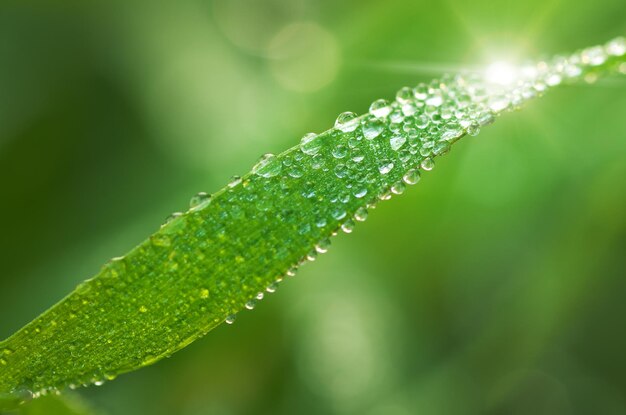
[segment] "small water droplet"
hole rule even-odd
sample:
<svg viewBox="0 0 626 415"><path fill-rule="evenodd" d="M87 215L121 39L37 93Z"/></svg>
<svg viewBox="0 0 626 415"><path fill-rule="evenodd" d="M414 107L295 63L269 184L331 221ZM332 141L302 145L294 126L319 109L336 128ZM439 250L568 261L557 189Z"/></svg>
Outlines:
<svg viewBox="0 0 626 415"><path fill-rule="evenodd" d="M355 225L354 221L347 219L341 226L341 228L345 234L346 232L347 234L352 233L353 230Z"/></svg>
<svg viewBox="0 0 626 415"><path fill-rule="evenodd" d="M232 314L228 316L227 316L225 320L225 323L229 324L233 324L235 322L236 318L236 314Z"/></svg>
<svg viewBox="0 0 626 415"><path fill-rule="evenodd" d="M406 188L406 184L405 186L404 182L401 181L396 183L391 187L391 192L398 195L402 194L405 190Z"/></svg>
<svg viewBox="0 0 626 415"><path fill-rule="evenodd" d="M252 171L255 174L262 177L267 178L273 177L279 174L282 168L282 162L278 157L271 153L267 153L262 156L257 163L253 166Z"/></svg>
<svg viewBox="0 0 626 415"><path fill-rule="evenodd" d="M404 182L409 185L413 185L419 182L420 178L420 173L418 169L411 169L404 174L403 179Z"/></svg>
<svg viewBox="0 0 626 415"><path fill-rule="evenodd" d="M347 155L348 151L348 147L342 144L337 145L332 151L332 153L333 157L339 159L343 158Z"/></svg>
<svg viewBox="0 0 626 415"><path fill-rule="evenodd" d="M433 159L429 158L425 158L420 164L420 166L423 170L427 171L431 171L434 167L434 163Z"/></svg>
<svg viewBox="0 0 626 415"><path fill-rule="evenodd" d="M383 99L379 99L370 104L369 112L373 115L378 118L383 118L388 116L392 109L389 102Z"/></svg>
<svg viewBox="0 0 626 415"><path fill-rule="evenodd" d="M250 300L245 303L245 307L246 309L251 310L256 306L256 300Z"/></svg>
<svg viewBox="0 0 626 415"><path fill-rule="evenodd" d="M383 122L378 119L374 118L367 121L362 127L363 134L366 139L371 140L379 136L382 132L384 128Z"/></svg>
<svg viewBox="0 0 626 415"><path fill-rule="evenodd" d="M403 87L397 92L396 96L396 100L402 104L409 102L410 102L413 97L413 92L411 88L407 87Z"/></svg>
<svg viewBox="0 0 626 415"><path fill-rule="evenodd" d="M353 195L358 199L362 198L367 195L368 191L367 188L363 187L356 187L353 191Z"/></svg>
<svg viewBox="0 0 626 415"><path fill-rule="evenodd" d="M359 124L358 121L357 114L350 112L342 112L337 118L335 122L335 128L343 132L351 132L355 130Z"/></svg>
<svg viewBox="0 0 626 415"><path fill-rule="evenodd" d="M314 155L318 153L322 145L322 140L318 138L318 135L314 133L308 133L303 136L300 142L300 148L302 152L308 155Z"/></svg>
<svg viewBox="0 0 626 415"><path fill-rule="evenodd" d="M278 288L278 283L276 282L272 283L266 288L266 290L269 293L275 293Z"/></svg>
<svg viewBox="0 0 626 415"><path fill-rule="evenodd" d="M477 136L480 132L480 124L477 122L473 121L466 127L466 131L468 135L473 136Z"/></svg>
<svg viewBox="0 0 626 415"><path fill-rule="evenodd" d="M190 209L194 211L199 210L205 207L210 203L211 199L211 195L204 192L199 192L190 199L189 205Z"/></svg>
<svg viewBox="0 0 626 415"><path fill-rule="evenodd" d="M240 184L242 181L241 177L234 175L236 176L232 176L230 182L228 183L228 187L232 188Z"/></svg>
<svg viewBox="0 0 626 415"><path fill-rule="evenodd" d="M368 212L366 208L362 207L360 207L355 211L354 218L356 221L363 222L367 219L368 216Z"/></svg>
<svg viewBox="0 0 626 415"><path fill-rule="evenodd" d="M622 37L618 37L608 42L605 47L606 51L609 55L616 56L621 56L626 54L626 38Z"/></svg>
<svg viewBox="0 0 626 415"><path fill-rule="evenodd" d="M384 175L389 173L393 168L394 167L394 163L388 160L383 160L379 165L378 169L380 173L380 174Z"/></svg>
<svg viewBox="0 0 626 415"><path fill-rule="evenodd" d="M602 65L606 61L607 57L605 53L604 48L600 46L596 46L583 50L581 55L581 59L583 63L593 66L597 66Z"/></svg>
<svg viewBox="0 0 626 415"><path fill-rule="evenodd" d="M404 145L406 141L406 137L402 135L396 135L390 138L390 145L392 149L392 150L397 151Z"/></svg>
<svg viewBox="0 0 626 415"><path fill-rule="evenodd" d="M296 268L295 266L290 268L286 271L286 275L290 277L291 277L295 276L297 271L297 266Z"/></svg>

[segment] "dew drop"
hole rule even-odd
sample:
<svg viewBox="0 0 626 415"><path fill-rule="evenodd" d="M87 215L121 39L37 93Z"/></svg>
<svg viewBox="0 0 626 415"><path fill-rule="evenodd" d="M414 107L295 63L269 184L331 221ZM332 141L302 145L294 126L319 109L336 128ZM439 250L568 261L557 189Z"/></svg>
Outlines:
<svg viewBox="0 0 626 415"><path fill-rule="evenodd" d="M227 316L225 320L225 323L229 324L233 324L235 322L236 318L236 314L232 314L228 316Z"/></svg>
<svg viewBox="0 0 626 415"><path fill-rule="evenodd" d="M366 139L371 140L379 136L383 130L384 126L383 122L378 119L374 118L367 121L362 127L363 134Z"/></svg>
<svg viewBox="0 0 626 415"><path fill-rule="evenodd" d="M475 122L471 122L466 128L466 131L468 135L473 136L477 136L480 132L480 125L479 123L474 121Z"/></svg>
<svg viewBox="0 0 626 415"><path fill-rule="evenodd" d="M308 133L303 136L300 142L300 148L302 152L308 155L314 155L318 153L322 145L322 140L317 138L319 137L314 133Z"/></svg>
<svg viewBox="0 0 626 415"><path fill-rule="evenodd" d="M405 183L401 181L396 183L391 187L391 192L398 195L399 195L405 192L406 187Z"/></svg>
<svg viewBox="0 0 626 415"><path fill-rule="evenodd" d="M606 51L609 55L616 56L621 56L626 54L626 38L622 37L617 37L619 38L614 39L607 43L605 47Z"/></svg>
<svg viewBox="0 0 626 415"><path fill-rule="evenodd" d="M363 187L358 187L353 190L353 195L358 199L362 198L367 195L368 191L367 188Z"/></svg>
<svg viewBox="0 0 626 415"><path fill-rule="evenodd" d="M246 309L251 310L256 306L256 300L250 300L245 303L245 307Z"/></svg>
<svg viewBox="0 0 626 415"><path fill-rule="evenodd" d="M361 207L356 210L354 215L354 219L359 222L363 222L366 220L368 216L368 212L366 208L362 207Z"/></svg>
<svg viewBox="0 0 626 415"><path fill-rule="evenodd" d="M420 164L420 166L423 170L427 171L431 171L434 167L434 163L433 159L429 158L425 158Z"/></svg>
<svg viewBox="0 0 626 415"><path fill-rule="evenodd" d="M397 92L396 96L396 100L402 104L410 102L413 97L413 92L411 88L407 87L403 87Z"/></svg>
<svg viewBox="0 0 626 415"><path fill-rule="evenodd" d="M345 164L338 164L335 168L334 170L335 174L338 178L344 178L347 176L348 172L348 170Z"/></svg>
<svg viewBox="0 0 626 415"><path fill-rule="evenodd" d="M273 282L275 283L271 283L267 288L266 286L266 291L269 293L275 293L278 288L278 284L277 282Z"/></svg>
<svg viewBox="0 0 626 415"><path fill-rule="evenodd" d="M351 219L347 219L341 226L341 228L343 232L348 234L352 232L354 228L355 224Z"/></svg>
<svg viewBox="0 0 626 415"><path fill-rule="evenodd" d="M345 157L348 153L348 149L345 145L341 144L337 145L332 151L332 154L334 158L341 159Z"/></svg>
<svg viewBox="0 0 626 415"><path fill-rule="evenodd" d="M230 182L228 183L228 187L232 188L240 184L241 184L242 180L240 176L232 176Z"/></svg>
<svg viewBox="0 0 626 415"><path fill-rule="evenodd" d="M378 99L371 104L369 108L369 112L373 115L378 118L383 118L388 116L392 109L389 102L383 99Z"/></svg>
<svg viewBox="0 0 626 415"><path fill-rule="evenodd" d="M354 131L357 127L359 123L358 122L357 114L350 112L342 112L337 118L335 122L335 128L343 132L350 132Z"/></svg>
<svg viewBox="0 0 626 415"><path fill-rule="evenodd" d="M383 160L379 166L378 169L380 173L380 174L384 175L389 173L393 168L394 167L394 163L388 160Z"/></svg>
<svg viewBox="0 0 626 415"><path fill-rule="evenodd" d="M404 145L406 141L406 137L402 135L396 135L390 138L390 145L392 149L392 150L397 151Z"/></svg>
<svg viewBox="0 0 626 415"><path fill-rule="evenodd" d="M315 249L317 253L326 253L328 250L330 246L330 240L328 239L323 239L323 240L319 242L315 245Z"/></svg>
<svg viewBox="0 0 626 415"><path fill-rule="evenodd" d="M583 50L581 56L582 62L589 65L593 66L597 66L601 65L606 61L607 57L604 50L601 46L596 46Z"/></svg>
<svg viewBox="0 0 626 415"><path fill-rule="evenodd" d="M280 173L282 166L282 162L278 157L270 153L268 153L263 155L253 167L251 172L261 177L268 178L273 177Z"/></svg>
<svg viewBox="0 0 626 415"><path fill-rule="evenodd" d="M292 277L296 275L297 271L297 266L296 268L295 266L290 268L286 271L286 275L290 277Z"/></svg>
<svg viewBox="0 0 626 415"><path fill-rule="evenodd" d="M259 294L258 292L255 298L260 301L261 300L264 298L264 294L263 292L259 292Z"/></svg>
<svg viewBox="0 0 626 415"><path fill-rule="evenodd" d="M408 184L409 185L413 185L419 182L420 178L420 173L418 169L411 169L404 174L402 180L403 178L404 183Z"/></svg>
<svg viewBox="0 0 626 415"><path fill-rule="evenodd" d="M190 199L189 205L190 209L194 211L199 210L205 207L210 203L211 199L211 195L204 192L199 192Z"/></svg>

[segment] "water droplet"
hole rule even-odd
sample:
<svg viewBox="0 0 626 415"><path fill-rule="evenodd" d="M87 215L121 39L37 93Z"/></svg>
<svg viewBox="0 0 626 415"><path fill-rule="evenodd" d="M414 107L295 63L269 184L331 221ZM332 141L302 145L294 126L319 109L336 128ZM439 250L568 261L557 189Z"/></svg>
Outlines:
<svg viewBox="0 0 626 415"><path fill-rule="evenodd" d="M592 47L584 50L581 55L581 59L583 63L593 66L597 66L601 65L606 61L607 57L604 50L601 46Z"/></svg>
<svg viewBox="0 0 626 415"><path fill-rule="evenodd" d="M298 178L302 177L303 173L303 170L298 166L293 165L288 171L287 170L288 175L293 178Z"/></svg>
<svg viewBox="0 0 626 415"><path fill-rule="evenodd" d="M337 145L332 151L332 153L333 157L339 159L343 158L347 155L348 151L348 149L345 145L341 144Z"/></svg>
<svg viewBox="0 0 626 415"><path fill-rule="evenodd" d="M480 132L480 124L477 122L473 121L466 127L466 131L468 135L473 136L477 136Z"/></svg>
<svg viewBox="0 0 626 415"><path fill-rule="evenodd" d="M341 228L345 234L346 232L347 234L352 233L353 230L355 225L354 221L347 219L341 226Z"/></svg>
<svg viewBox="0 0 626 415"><path fill-rule="evenodd" d="M418 85L413 89L413 91L414 97L419 101L424 101L428 96L428 87L426 84L422 83Z"/></svg>
<svg viewBox="0 0 626 415"><path fill-rule="evenodd" d="M271 153L267 153L262 156L252 168L252 173L262 177L267 178L273 177L280 173L282 166L282 162L278 158L278 157Z"/></svg>
<svg viewBox="0 0 626 415"><path fill-rule="evenodd" d="M181 212L174 212L167 217L163 226L164 226L170 223L183 215Z"/></svg>
<svg viewBox="0 0 626 415"><path fill-rule="evenodd" d="M348 168L343 164L339 164L335 167L334 172L335 170L335 175L339 178L345 178L348 173Z"/></svg>
<svg viewBox="0 0 626 415"><path fill-rule="evenodd" d="M354 218L356 221L363 222L367 219L368 216L368 212L366 208L362 207L360 207L355 211Z"/></svg>
<svg viewBox="0 0 626 415"><path fill-rule="evenodd" d="M261 300L264 298L264 294L263 292L259 292L259 294L258 292L255 298L260 301Z"/></svg>
<svg viewBox="0 0 626 415"><path fill-rule="evenodd" d="M315 250L319 253L326 253L328 250L330 246L330 240L326 238L319 242L315 246Z"/></svg>
<svg viewBox="0 0 626 415"><path fill-rule="evenodd" d="M266 290L269 293L275 293L278 288L278 283L276 282L272 283L266 288Z"/></svg>
<svg viewBox="0 0 626 415"><path fill-rule="evenodd" d="M392 109L390 103L386 100L382 99L378 99L370 105L369 112L373 115L378 118L383 118L388 116Z"/></svg>
<svg viewBox="0 0 626 415"><path fill-rule="evenodd" d="M423 170L427 171L431 171L434 167L434 163L433 159L429 158L425 158L420 164L420 166Z"/></svg>
<svg viewBox="0 0 626 415"><path fill-rule="evenodd" d="M413 97L413 92L411 88L407 87L403 87L397 92L396 96L396 100L402 104L410 102Z"/></svg>
<svg viewBox="0 0 626 415"><path fill-rule="evenodd" d="M302 152L308 155L314 155L318 153L322 145L322 140L317 137L319 136L314 133L308 133L303 136L300 142L300 148Z"/></svg>
<svg viewBox="0 0 626 415"><path fill-rule="evenodd" d="M205 299L209 298L209 294L210 294L208 289L204 288L200 290L200 297L201 299Z"/></svg>
<svg viewBox="0 0 626 415"><path fill-rule="evenodd" d="M379 165L378 169L380 173L384 175L389 173L393 168L394 167L394 163L388 160L383 160Z"/></svg>
<svg viewBox="0 0 626 415"><path fill-rule="evenodd" d="M242 180L240 176L232 176L230 182L228 183L228 187L232 188L238 185L242 182Z"/></svg>
<svg viewBox="0 0 626 415"><path fill-rule="evenodd" d="M233 324L235 322L236 318L236 314L232 314L228 316L227 316L225 320L225 323L229 324Z"/></svg>
<svg viewBox="0 0 626 415"><path fill-rule="evenodd" d="M378 119L374 118L367 121L362 127L363 134L366 139L371 140L379 136L383 130L384 126L383 122Z"/></svg>
<svg viewBox="0 0 626 415"><path fill-rule="evenodd" d="M392 150L397 151L404 145L406 141L406 137L402 135L397 135L390 138L390 145L392 149Z"/></svg>
<svg viewBox="0 0 626 415"><path fill-rule="evenodd" d="M204 192L199 192L190 199L189 205L190 209L194 211L199 210L205 207L210 203L211 199L211 195Z"/></svg>
<svg viewBox="0 0 626 415"><path fill-rule="evenodd" d="M421 176L419 170L417 169L411 169L404 174L403 179L404 183L408 184L409 185L413 185L419 182Z"/></svg>
<svg viewBox="0 0 626 415"><path fill-rule="evenodd" d="M405 186L404 182L401 181L396 183L391 187L391 192L398 195L402 194L405 190L406 188L406 184Z"/></svg>
<svg viewBox="0 0 626 415"><path fill-rule="evenodd" d="M422 114L417 117L415 122L415 126L420 129L425 129L429 126L431 119L426 114Z"/></svg>
<svg viewBox="0 0 626 415"><path fill-rule="evenodd" d="M251 310L256 306L256 300L250 300L245 303L245 307L246 309Z"/></svg>
<svg viewBox="0 0 626 415"><path fill-rule="evenodd" d="M286 271L286 275L290 277L291 277L295 276L297 271L297 266L296 268L295 266L290 268Z"/></svg>
<svg viewBox="0 0 626 415"><path fill-rule="evenodd" d="M365 155L362 149L358 148L354 148L351 152L351 158L355 163L359 163L364 160Z"/></svg>
<svg viewBox="0 0 626 415"><path fill-rule="evenodd" d="M358 187L353 190L353 195L358 199L362 198L367 195L368 191L367 188L363 187Z"/></svg>
<svg viewBox="0 0 626 415"><path fill-rule="evenodd" d="M619 38L614 39L607 43L605 47L606 51L609 55L616 56L621 56L626 54L626 38L622 37L617 37Z"/></svg>
<svg viewBox="0 0 626 415"><path fill-rule="evenodd" d="M335 128L341 131L346 132L351 132L355 130L359 124L358 121L357 114L350 112L342 112L337 118L335 122Z"/></svg>

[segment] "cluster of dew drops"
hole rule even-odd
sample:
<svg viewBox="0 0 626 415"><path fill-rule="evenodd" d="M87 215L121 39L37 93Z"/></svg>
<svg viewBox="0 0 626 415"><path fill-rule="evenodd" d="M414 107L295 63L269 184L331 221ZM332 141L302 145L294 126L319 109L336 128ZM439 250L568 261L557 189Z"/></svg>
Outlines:
<svg viewBox="0 0 626 415"><path fill-rule="evenodd" d="M434 169L434 157L446 153L454 142L466 135L476 136L482 127L491 124L501 113L519 109L526 101L542 95L549 89L565 82L585 81L591 83L597 79L593 69L604 64L609 58L623 56L626 52L626 39L619 37L602 46L594 46L568 56L558 56L549 61L542 61L511 69L504 81L490 78L489 72L469 72L455 76L448 75L427 84L421 83L414 87L403 87L397 92L394 102L379 98L370 105L368 113L360 116L352 112L340 113L330 133L331 137L349 133L348 145L338 144L331 152L333 158L351 160L352 165L358 165L364 158L363 145L378 146L383 144L398 154L403 174L401 179L376 195L377 200L388 200L395 194L402 194L408 185L414 185L420 180L421 172ZM320 151L325 144L319 134L309 133L302 137L293 157L283 157L269 153L262 156L252 168L253 175L267 179L280 175L298 180L303 174L303 166L308 165L314 169L323 167ZM342 220L340 228L344 233L351 233L356 223L367 220L368 210L376 206L371 200L358 208L350 218L343 211L334 217ZM315 260L317 255L327 252L331 241L326 238L316 244L313 250L298 264L287 271L286 276L294 276L300 263ZM382 178L397 166L391 159L382 159L377 162L377 172ZM210 202L210 194L200 193L191 199L191 210L205 207ZM339 179L345 179L355 172L342 163L334 166L334 174ZM348 184L354 198L364 198L368 189ZM261 291L244 305L246 309L253 309L257 301L265 297ZM270 293L275 292L283 277L280 277L265 290ZM243 180L235 175L228 187L235 187ZM231 314L224 321L229 324L234 323L237 314ZM626 64L622 64L617 70L626 74Z"/></svg>
<svg viewBox="0 0 626 415"><path fill-rule="evenodd" d="M314 133L305 134L297 147L287 152L292 157L283 157L265 153L254 166L251 174L262 179L269 179L278 175L295 179L302 177L304 164L313 169L325 169L320 149L325 145L321 135L333 137L348 135L347 143L334 146L330 154L337 160L349 160L352 166L358 166L365 158L364 145L378 150L382 146L398 155L395 159L385 158L376 161L376 169L364 176L370 182L376 181L387 185L374 198L366 199L368 188L356 186L349 178L355 173L344 163L335 163L333 172L337 179L344 180L350 193L343 199L344 203L352 197L363 202L350 216L340 210L332 215L340 224L340 229L351 234L356 222L364 222L377 200L388 200L394 194L402 194L407 185L416 184L420 179L421 171L431 171L434 166L433 158L448 151L451 144L466 135L476 136L482 127L492 123L500 113L517 109L525 102L564 82L582 81L593 82L598 78L593 68L600 67L613 57L620 57L626 55L626 38L619 37L603 45L585 49L569 56L558 56L549 61L544 61L512 69L514 73L500 79L490 79L488 72L469 72L454 76L445 76L428 84L422 83L414 87L403 87L397 93L394 101L379 99L370 104L368 113L360 116L351 112L340 113L330 131L319 135ZM300 263L315 260L317 255L327 252L331 241L326 238L317 243L312 251L298 264L288 270L285 276L294 276ZM190 198L190 212L202 210L211 203L212 195L202 192ZM401 180L390 183L385 179L393 169L401 169ZM264 299L265 292L260 292L245 304L245 309L253 309L257 301ZM8 349L0 349L0 367L6 365L12 351ZM283 278L279 277L265 289L267 293L274 293ZM151 242L156 245L168 245L167 235L160 235ZM236 175L226 187L231 189L241 184L244 180ZM229 324L234 323L236 315L231 313L224 321ZM28 399L37 395L27 390L19 390ZM207 289L201 288L199 298L207 298L209 294ZM175 213L169 217L164 226L183 214ZM616 69L626 75L626 62ZM104 381L95 378L92 383L99 385ZM323 227L326 222L319 222L318 226ZM46 394L47 389L36 394ZM109 380L116 376L104 376ZM52 387L49 392L58 392Z"/></svg>

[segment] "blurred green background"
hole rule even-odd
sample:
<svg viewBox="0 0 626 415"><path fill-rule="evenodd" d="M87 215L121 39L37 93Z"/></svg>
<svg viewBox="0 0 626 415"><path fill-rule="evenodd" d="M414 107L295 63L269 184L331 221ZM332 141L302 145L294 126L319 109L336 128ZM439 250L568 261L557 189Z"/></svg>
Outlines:
<svg viewBox="0 0 626 415"><path fill-rule="evenodd" d="M352 235L335 237L332 250L304 268L252 312L242 312L234 326L222 326L166 361L79 393L108 414L354 414L377 415L440 414L626 414L626 257L626 80L613 79L593 85L565 87L502 119L475 138L463 139L414 189L379 206ZM364 112L373 99L392 96L399 87L428 80L443 71L503 59L532 58L601 43L626 32L626 3L622 0L568 2L563 0L410 2L392 1L223 0L160 2L4 2L0 6L0 263L0 338L7 337L93 274L108 258L122 254L153 232L170 212L184 209L192 193L218 190L232 175L245 173L262 152L278 152L297 143L303 133L328 129L340 111Z"/></svg>

